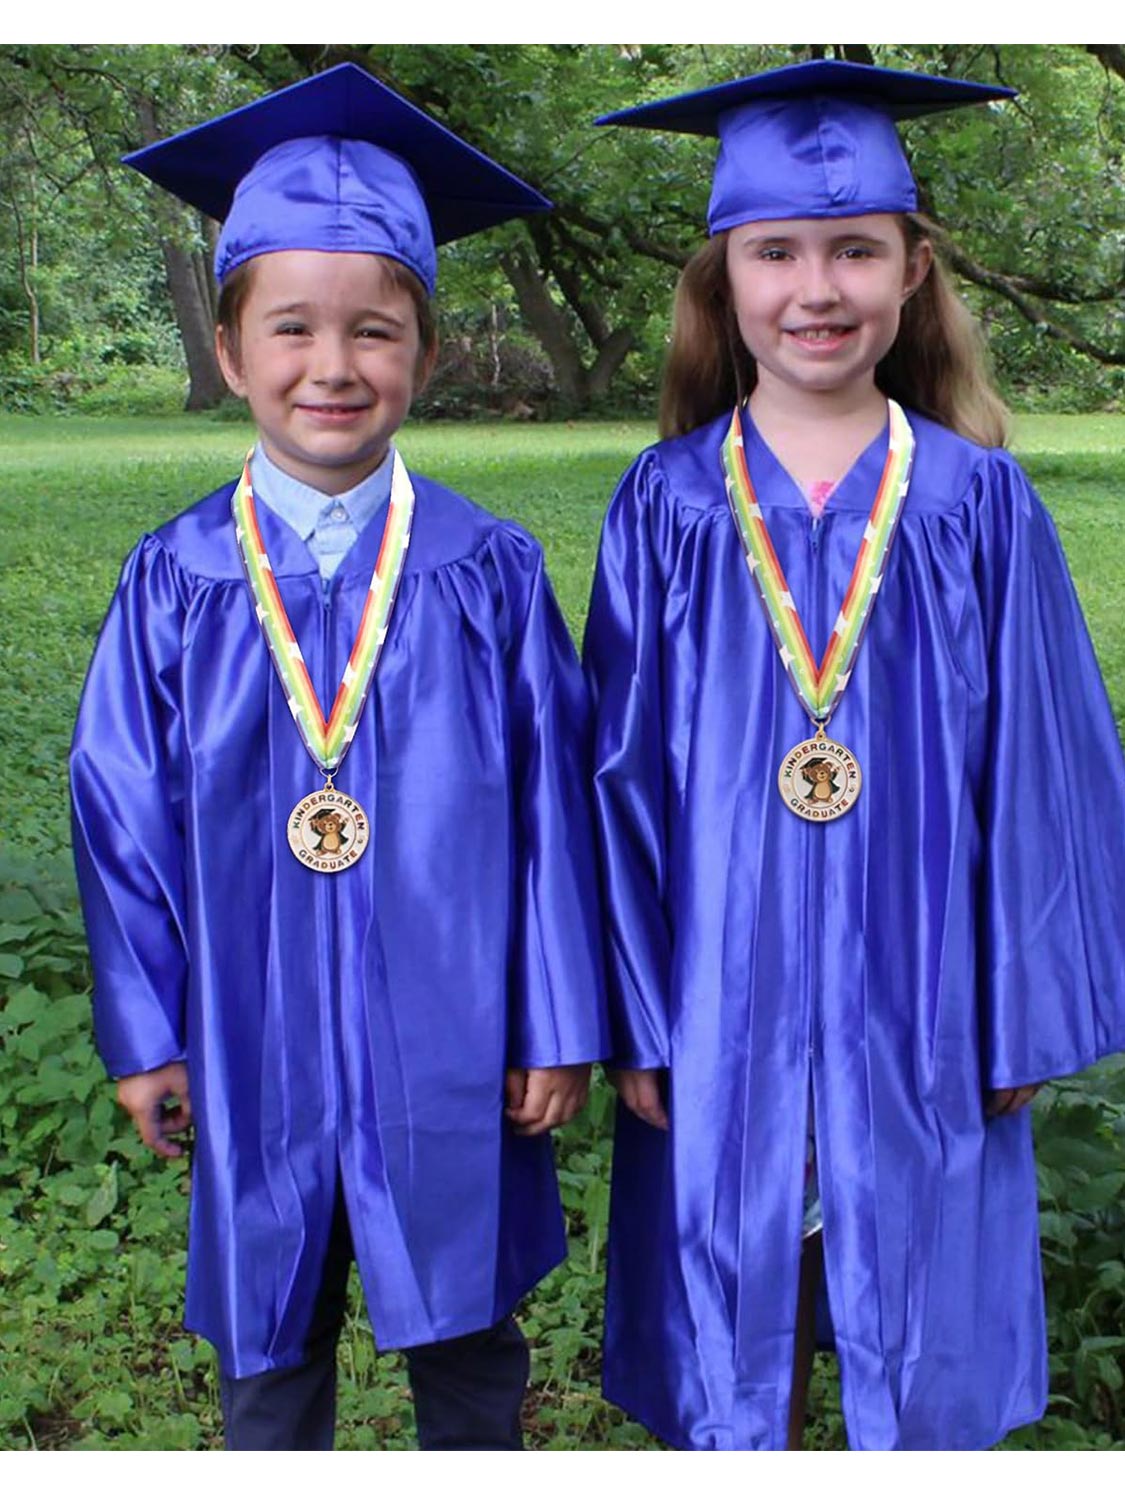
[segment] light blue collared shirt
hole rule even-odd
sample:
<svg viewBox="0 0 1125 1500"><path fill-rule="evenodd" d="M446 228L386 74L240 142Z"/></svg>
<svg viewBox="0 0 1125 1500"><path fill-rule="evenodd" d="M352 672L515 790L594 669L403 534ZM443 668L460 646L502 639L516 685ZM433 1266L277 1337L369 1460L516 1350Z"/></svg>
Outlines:
<svg viewBox="0 0 1125 1500"><path fill-rule="evenodd" d="M250 458L251 482L255 498L265 504L297 533L315 560L326 588L344 556L379 509L389 499L393 469L394 447L390 446L383 462L355 487L336 496L328 496L288 474L268 458L258 442Z"/></svg>

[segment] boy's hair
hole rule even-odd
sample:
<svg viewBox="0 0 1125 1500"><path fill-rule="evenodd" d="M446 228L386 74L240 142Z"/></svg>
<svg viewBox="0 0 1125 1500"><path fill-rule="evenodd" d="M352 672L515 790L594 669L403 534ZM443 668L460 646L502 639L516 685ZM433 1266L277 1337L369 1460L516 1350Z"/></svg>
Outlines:
<svg viewBox="0 0 1125 1500"><path fill-rule="evenodd" d="M928 275L904 305L896 341L876 370L876 383L884 394L984 446L1002 446L1007 438L1007 410L990 381L983 341L977 323L954 289L942 259L942 235L938 227L918 214L897 215L910 260L924 241L933 246L934 260ZM726 266L727 232L711 238L685 266L676 289L671 346L665 366L660 403L660 433L663 438L685 434L729 410L753 390L757 378L755 361L741 341Z"/></svg>
<svg viewBox="0 0 1125 1500"><path fill-rule="evenodd" d="M393 288L406 291L412 300L418 324L420 345L418 369L420 373L428 357L436 350L438 339L437 321L434 307L421 281L407 266L389 257L377 255L375 259L380 262ZM236 360L240 358L240 327L241 317L252 286L255 259L250 259L235 268L222 283L219 296L217 320L228 349Z"/></svg>

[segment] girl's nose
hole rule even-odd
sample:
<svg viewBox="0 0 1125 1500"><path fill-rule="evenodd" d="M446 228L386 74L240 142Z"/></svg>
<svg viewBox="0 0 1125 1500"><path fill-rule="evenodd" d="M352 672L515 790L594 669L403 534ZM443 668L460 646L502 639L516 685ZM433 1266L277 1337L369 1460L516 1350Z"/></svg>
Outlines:
<svg viewBox="0 0 1125 1500"><path fill-rule="evenodd" d="M839 299L839 291L834 273L834 261L827 259L821 259L813 257L805 262L799 297L802 305L811 309L833 306Z"/></svg>

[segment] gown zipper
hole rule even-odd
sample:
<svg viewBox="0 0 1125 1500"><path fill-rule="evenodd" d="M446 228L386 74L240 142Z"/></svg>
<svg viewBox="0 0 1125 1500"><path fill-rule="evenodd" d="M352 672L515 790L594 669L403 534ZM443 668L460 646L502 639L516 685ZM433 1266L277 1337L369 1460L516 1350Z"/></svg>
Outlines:
<svg viewBox="0 0 1125 1500"><path fill-rule="evenodd" d="M322 1031L321 1050L325 1123L338 1138L338 1057L337 1018L339 1014L337 935L337 896L335 875L314 875L317 927L317 962ZM337 573L323 589L320 615L322 671L321 675L322 707L331 705L335 691L334 631Z"/></svg>

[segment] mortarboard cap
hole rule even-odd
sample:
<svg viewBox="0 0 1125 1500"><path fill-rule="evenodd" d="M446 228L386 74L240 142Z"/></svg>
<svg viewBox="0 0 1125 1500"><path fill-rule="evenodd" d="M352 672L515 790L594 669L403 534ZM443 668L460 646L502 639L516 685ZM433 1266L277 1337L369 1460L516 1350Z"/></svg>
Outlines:
<svg viewBox="0 0 1125 1500"><path fill-rule="evenodd" d="M288 249L368 252L386 255L410 267L432 295L436 278L436 245L482 230L521 214L550 209L550 201L357 66L345 63L123 158L125 162L194 207L223 222L214 268L219 281L252 256Z"/></svg>
<svg viewBox="0 0 1125 1500"><path fill-rule="evenodd" d="M835 218L878 212L909 212L917 208L917 191L893 121L1013 96L1014 89L832 60L819 60L780 68L722 85L602 116L595 122L720 137L708 217L711 234L748 222L795 218Z"/></svg>

